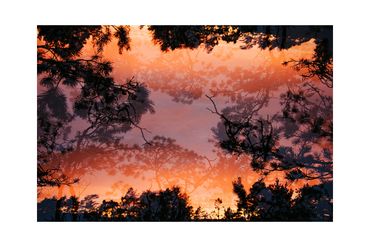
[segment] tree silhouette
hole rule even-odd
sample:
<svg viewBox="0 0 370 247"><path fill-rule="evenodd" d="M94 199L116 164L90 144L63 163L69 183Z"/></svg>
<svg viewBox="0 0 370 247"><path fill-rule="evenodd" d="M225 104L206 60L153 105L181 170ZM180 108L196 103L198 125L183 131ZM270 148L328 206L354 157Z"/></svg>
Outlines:
<svg viewBox="0 0 370 247"><path fill-rule="evenodd" d="M278 48L283 50L310 40L311 38L315 38L319 39L332 29L331 27L323 26L237 26L223 25L219 26L215 26L149 26L149 30L153 32L153 39L155 43L160 45L162 51L174 50L180 48L187 48L194 49L203 44L210 52L221 41L236 43L238 39L242 39L245 45L240 48L246 49L256 46L262 49L271 49Z"/></svg>
<svg viewBox="0 0 370 247"><path fill-rule="evenodd" d="M192 216L192 220L197 221L204 221L209 220L209 215L200 207L198 207L194 212Z"/></svg>
<svg viewBox="0 0 370 247"><path fill-rule="evenodd" d="M188 203L188 197L184 194L180 193L180 189L178 187L174 187L171 189L167 189L158 193L154 193L149 191L143 193L140 197L140 205L142 208L140 218L145 221L189 221L191 218L192 207Z"/></svg>
<svg viewBox="0 0 370 247"><path fill-rule="evenodd" d="M249 49L254 47L263 50L286 50L312 40L317 46L326 47L326 54L330 55L330 49L332 49L332 32L331 27L325 26L149 26L148 30L152 33L154 43L159 44L162 50L167 52L168 56L161 56L148 65L144 65L141 69L141 73L148 79L151 88L165 92L173 97L174 101L189 104L198 99L205 94L226 94L236 96L240 90L244 93L254 91L262 87L276 87L295 79L291 73L282 73L281 66L277 68L267 67L248 69L242 66L231 69L227 66L219 65L210 63L203 66L195 61L202 46L209 52L222 41L230 43L237 43L241 49ZM284 64L290 64L294 68L298 69L298 61L315 64L316 57L322 57L320 50L316 48L312 58L302 58L287 59ZM322 59L321 68L330 71L332 58ZM311 66L311 74L316 75L320 74L320 70L313 69L315 66ZM181 53L170 53L171 50L182 49ZM261 78L261 73L265 73L266 78ZM227 77L221 80L217 76ZM213 39L215 42L207 42ZM180 86L183 90L177 90ZM177 70L173 70L176 65ZM196 52L190 51L196 49ZM208 87L210 92L206 91ZM203 67L199 70L199 66Z"/></svg>
<svg viewBox="0 0 370 247"><path fill-rule="evenodd" d="M109 200L103 200L99 205L96 203L97 195L91 195L87 196L81 201L77 198L73 196L69 198L63 197L57 200L56 198L46 199L38 203L38 221L190 221L193 216L193 208L190 206L188 196L180 191L180 187L175 187L157 191L159 192L145 191L139 197L131 187L122 198L120 202Z"/></svg>
<svg viewBox="0 0 370 247"><path fill-rule="evenodd" d="M256 181L247 193L240 177L232 183L234 193L238 196L235 210L229 207L225 209L222 205L222 198L217 198L214 202L215 210L207 214L200 206L194 211L188 196L177 187L173 187L158 191L144 191L141 195L137 195L133 189L129 188L126 193L119 201L109 200L103 200L100 204L96 202L98 195L89 195L80 201L78 197L47 198L38 203L38 221L332 221L333 217L332 198L332 184L328 183L310 186L308 185L296 190L296 195L293 195L293 191L278 181L267 186L263 180Z"/></svg>
<svg viewBox="0 0 370 247"><path fill-rule="evenodd" d="M209 53L222 41L229 43L241 43L240 49L249 49L255 47L264 50L272 50L274 49L285 50L311 40L314 40L316 46L312 58L291 59L283 62L284 66L289 64L298 71L301 71L304 78L310 78L317 77L327 86L332 87L333 61L333 38L331 26L224 26L219 26L149 26L148 29L152 34L154 43L160 45L161 50L167 52L171 50L188 48L191 49L198 49L203 46ZM176 101L188 103L200 97L199 93L203 91L197 84L195 88L192 83L190 88L193 93L189 96L189 90L185 90L183 95L174 89L168 92L173 95ZM226 83L225 87L230 87L230 83L234 84L233 81ZM185 101L180 99L185 96ZM200 74L201 80L205 80ZM184 89L189 86L183 85ZM235 88L229 91L235 91ZM222 92L219 88L217 91ZM251 72L247 74L250 76Z"/></svg>
<svg viewBox="0 0 370 247"><path fill-rule="evenodd" d="M247 213L248 213L247 194L243 185L240 176L235 182L234 180L232 184L233 186L233 192L238 196L237 203L237 211L238 215L245 217L246 217ZM230 211L227 215L230 217L231 213Z"/></svg>
<svg viewBox="0 0 370 247"><path fill-rule="evenodd" d="M50 162L54 158L75 150L80 151L87 142L101 142L107 140L114 141L122 138L115 136L126 132L133 127L139 128L145 141L143 130L139 125L141 116L147 112L153 112L152 104L149 98L149 92L143 85L132 78L125 83L118 83L110 76L112 69L111 63L102 57L103 48L115 37L118 42L118 49L121 54L123 49L129 49L128 27L120 26L38 26L37 67L41 92L38 97L38 187L51 186L71 185L79 180L70 178L61 171L59 162ZM77 131L75 136L70 136L72 121L83 121L87 127L81 131ZM82 51L89 41L96 49L95 54L88 58L84 57ZM69 102L67 98L70 88L79 93Z"/></svg>
<svg viewBox="0 0 370 247"><path fill-rule="evenodd" d="M215 45L217 45L220 39L237 42L236 41L238 37L237 35L232 36L232 26L223 26L219 27L215 26L149 26L148 30L152 31L154 43L161 45L161 50L164 51L173 50L179 48L188 48L192 49L197 48L202 44L205 44L206 48L211 51Z"/></svg>
<svg viewBox="0 0 370 247"><path fill-rule="evenodd" d="M301 221L333 221L333 187L332 182L327 182L319 185L311 186L306 186L302 187L298 196L294 200L294 204L292 208L292 212L294 215L294 220Z"/></svg>
<svg viewBox="0 0 370 247"><path fill-rule="evenodd" d="M281 110L270 116L259 112L268 105L269 99L268 94L256 94L255 99L251 97L243 100L243 104L237 104L219 111L212 97L207 96L213 105L213 109L208 109L213 113L219 115L221 122L213 130L221 148L234 154L248 154L251 158L251 167L265 175L275 171L286 171L286 178L293 181L299 179L332 179L332 141L333 131L332 108L332 96L319 87L310 82L306 82L302 85L298 85L295 89L291 88L285 93L281 95Z"/></svg>
<svg viewBox="0 0 370 247"><path fill-rule="evenodd" d="M57 210L57 200L54 196L53 198L46 198L37 204L37 221L52 221L56 220L56 217L55 217Z"/></svg>
<svg viewBox="0 0 370 247"><path fill-rule="evenodd" d="M232 214L230 209L228 214L229 219L233 219L238 216L242 216L243 220L254 221L331 221L333 216L332 212L332 185L328 184L324 184L311 186L306 185L300 189L297 189L297 195L293 197L293 191L287 188L287 185L282 185L277 179L275 183L268 186L261 180L258 181L252 185L249 193L246 192L240 178L233 182L234 193L238 196L237 205L237 213Z"/></svg>
<svg viewBox="0 0 370 247"><path fill-rule="evenodd" d="M214 203L216 211L216 215L217 219L220 219L220 212L222 201L222 199L221 198L217 198Z"/></svg>
<svg viewBox="0 0 370 247"><path fill-rule="evenodd" d="M211 111L219 115L222 121L214 131L219 139L219 144L222 149L239 155L246 154L251 157L250 166L264 177L271 173L285 171L285 177L289 182L315 180L319 185L303 187L298 193L297 197L293 198L292 193L287 187L277 183L272 186L266 186L262 179L252 186L248 196L240 181L233 182L234 191L238 196L237 211L234 215L232 210L228 210L227 218L237 218L241 216L250 221L289 221L294 220L303 221L313 221L332 220L332 178L333 174L332 147L333 134L332 130L332 97L316 86L311 83L306 83L298 87L299 92L291 90L281 96L282 111L271 117L264 117L258 114L260 104L256 103L255 108L244 105L245 112L237 107L226 108L220 112L210 97L214 107Z"/></svg>
<svg viewBox="0 0 370 247"><path fill-rule="evenodd" d="M94 194L92 195L88 195L84 197L81 201L79 205L79 213L82 214L82 220L89 221L97 221L98 219L98 204L96 201L99 197L98 195Z"/></svg>
<svg viewBox="0 0 370 247"><path fill-rule="evenodd" d="M185 191L185 192L190 194L203 184L210 176L210 174L214 169L207 158L196 153L177 144L174 139L168 138L161 136L154 136L150 141L150 145L146 144L142 147L136 146L132 149L124 152L130 152L126 160L122 160L121 164L119 168L125 175L137 177L138 176L146 176L146 180L152 180L159 189L176 185L181 186ZM144 173L153 173L147 175Z"/></svg>
<svg viewBox="0 0 370 247"><path fill-rule="evenodd" d="M160 45L162 51L166 51L184 48L196 49L202 44L209 52L222 41L236 43L239 39L245 44L241 46L241 49L248 49L256 46L261 49L288 49L294 46L299 45L312 39L318 44L314 57L319 57L323 52L332 50L332 26L236 26L224 25L218 26L149 26L148 28L152 33L154 43ZM332 52L327 53L326 58L332 57ZM322 62L329 62L330 59L321 59ZM321 48L325 47L325 51Z"/></svg>
<svg viewBox="0 0 370 247"><path fill-rule="evenodd" d="M175 70L163 76L164 84L152 87L169 94L178 102L189 104L202 97L206 87L195 83L206 81L210 75L234 74L225 77L225 81L213 83L209 89L210 111L221 119L216 128L212 128L216 141L216 160L210 160L206 157L181 146L173 139L162 136L155 136L150 140L146 140L145 129L139 125L143 114L154 112L153 103L149 98L149 91L144 84L132 77L123 82L116 81L112 76L113 64L102 56L103 50L111 41L116 39L119 53L130 48L129 27L123 26L39 26L37 49L38 89L38 145L37 184L39 188L50 186L59 187L60 197L64 186L70 186L72 197L48 198L38 203L38 221L175 221L206 220L287 221L332 221L333 137L332 92L333 76L332 27L322 26L226 26L148 26L154 41L164 53L179 49L199 49L203 47L209 53L222 42L239 44L241 49L256 47L262 50L285 50L311 40L316 46L312 58L292 59L285 61L282 65L289 66L301 73L303 83L287 84L287 91L283 90L279 81L290 80L288 75L275 76L274 71L233 69L218 67L208 68L207 72L196 71L189 55L189 68L185 71L182 84L170 85L169 80L178 76ZM83 175L103 170L111 174L122 172L125 176L140 177L150 180L158 187L158 191L146 191L139 195L130 187L120 201L104 200L99 204L97 195L90 195L81 200L73 192L73 186ZM214 213L208 214L199 207L194 211L187 196L202 186L224 192L231 187L237 196L236 208L223 207L230 198L216 198ZM140 131L145 144L141 146L123 144L124 137L134 127ZM249 166L261 177L247 192L240 178L230 183L232 179L250 173ZM285 178L268 185L265 179L270 173L285 173ZM262 74L275 82L258 90L257 86ZM215 99L219 96L226 98L229 103L219 111ZM293 194L292 185L299 181L316 183L297 189ZM95 53L89 56L84 50L91 45ZM270 107L274 100L281 102ZM246 85L246 80L255 82Z"/></svg>

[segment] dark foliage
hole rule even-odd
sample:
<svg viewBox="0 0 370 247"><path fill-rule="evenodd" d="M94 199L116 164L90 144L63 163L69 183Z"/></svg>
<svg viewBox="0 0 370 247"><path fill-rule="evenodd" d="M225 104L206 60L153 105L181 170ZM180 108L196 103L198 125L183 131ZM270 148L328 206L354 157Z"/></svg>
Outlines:
<svg viewBox="0 0 370 247"><path fill-rule="evenodd" d="M288 60L282 65L289 65L301 73L304 83L290 88L280 96L281 111L273 116L264 116L261 111L269 103L269 91L260 92L254 97L240 96L236 104L219 111L212 97L208 97L214 108L209 110L218 115L221 121L214 132L219 141L219 147L227 152L250 157L250 166L264 177L274 172L284 171L287 181L306 180L317 180L319 185L305 186L294 193L279 181L267 186L263 179L256 181L247 193L240 179L233 182L233 191L238 197L235 210L222 207L222 199L216 198L214 213L208 214L199 207L194 211L186 194L181 193L179 187L152 192L147 191L138 196L132 188L118 202L110 200L97 203L98 195L90 195L81 200L77 197L45 199L38 204L38 221L196 221L213 220L238 221L333 221L332 183L333 173L332 146L333 138L332 97L324 92L333 87L332 27L322 26L149 26L154 41L164 52L184 48L196 49L203 46L209 52L222 41L235 43L242 40L241 50L256 47L263 49L286 49L313 39L316 45L312 59ZM111 63L102 57L103 49L113 38L117 39L118 52L130 49L129 28L124 26L38 26L37 69L42 92L38 96L38 159L37 182L38 187L72 185L80 180L65 174L59 165L62 160L74 160L68 164L82 170L81 161L72 155L84 150L91 150L103 154L125 146L120 143L126 132L133 128L139 128L146 144L142 147L132 147L130 152L141 162L139 166L133 167L129 165L120 167L126 173L139 174L147 170L153 170L158 187L169 186L179 179L171 172L182 167L176 167L177 163L186 163L188 174L181 174L186 192L195 190L212 175L212 165L194 175L193 164L210 162L205 158L176 144L173 139L156 136L150 142L145 139L144 129L139 126L143 114L154 111L148 91L143 84L132 78L124 82L118 82L111 76L113 68ZM88 58L82 56L84 47L90 42L95 49L95 54ZM72 134L71 123L76 120L83 121L86 127ZM70 94L68 90L74 90L75 94ZM318 78L322 85L315 83ZM168 150L174 154L169 156Z"/></svg>
<svg viewBox="0 0 370 247"><path fill-rule="evenodd" d="M89 195L80 201L74 197L67 198L63 197L59 199L53 198L49 199L45 199L38 204L38 221L127 221L188 221L192 219L193 209L189 204L189 200L186 194L181 193L179 187L163 190L156 192L149 191L143 192L139 197L131 187L127 192L126 195L122 197L120 203L112 200L108 201L103 200L100 205L96 203L97 195Z"/></svg>
<svg viewBox="0 0 370 247"><path fill-rule="evenodd" d="M287 185L282 185L278 180L273 184L268 186L261 180L253 184L249 193L246 192L240 178L233 182L234 193L238 196L237 205L237 210L233 215L230 209L224 215L229 219L243 219L249 221L333 221L332 194L332 183L327 183L319 185L311 186L306 185L297 191L297 195L293 197L293 191L287 188Z"/></svg>
<svg viewBox="0 0 370 247"><path fill-rule="evenodd" d="M242 40L244 44L241 48L246 49L255 46L262 49L275 49L273 48L286 49L295 46L314 38L320 41L326 39L331 32L332 28L328 26L232 26L228 25L202 26L185 26L149 26L149 30L153 32L153 38L154 42L160 45L162 51L174 50L180 48L187 48L194 49L202 45L210 51L222 41L235 43L239 40Z"/></svg>
<svg viewBox="0 0 370 247"><path fill-rule="evenodd" d="M77 182L78 178L70 178L61 171L59 162L51 162L55 156L82 149L89 142L101 142L105 140L112 141L123 136L115 137L121 133L125 133L133 127L139 128L143 134L143 129L138 126L141 116L147 112L153 112L152 103L149 99L149 92L143 85L132 78L123 83L116 82L111 76L112 66L110 62L103 59L102 52L105 46L115 37L118 41L118 49L120 53L125 49L129 49L128 27L122 26L38 26L37 67L40 84L45 90L38 95L38 187L69 185ZM71 122L79 118L87 122L87 127L73 136L69 135ZM97 50L90 58L81 57L83 49L89 41ZM72 89L79 94L75 98L69 97L72 102L67 102L68 91ZM69 108L68 104L74 106Z"/></svg>
<svg viewBox="0 0 370 247"><path fill-rule="evenodd" d="M275 35L275 38L283 36L278 30L290 29L293 33L285 37L295 37L298 43L314 39L316 44L315 52L311 60L305 59L298 61L286 61L285 65L292 64L295 69L302 72L303 83L294 86L290 86L286 92L281 94L280 99L281 110L271 115L261 113L269 104L270 96L268 91L262 91L239 100L233 105L219 111L212 97L207 96L213 105L213 109L208 109L213 113L219 115L221 121L214 132L221 148L228 152L238 154L248 154L251 158L251 167L265 176L274 171L286 171L286 179L293 181L300 179L307 179L311 180L318 179L328 180L332 179L332 152L333 132L332 97L330 91L332 87L332 31L330 27L293 27L271 27L263 31L263 35ZM275 44L263 45L259 41L255 41L254 45L258 45L262 48L278 48L283 49L285 46ZM314 80L319 79L321 84Z"/></svg>
<svg viewBox="0 0 370 247"><path fill-rule="evenodd" d="M293 60L285 62L286 64L291 62L298 71L305 67L309 71L303 76L308 77L318 76L321 80L329 85L332 80L332 61L333 55L332 51L333 47L332 26L229 26L225 25L221 26L215 26L148 26L153 35L153 41L160 46L162 51L167 51L182 48L186 48L195 49L202 45L210 52L221 41L236 43L239 39L243 44L240 49L248 49L255 46L261 49L288 49L294 46L299 45L312 39L314 39L317 45L312 60L304 59L297 61Z"/></svg>
<svg viewBox="0 0 370 247"><path fill-rule="evenodd" d="M240 178L233 183L234 193L238 196L236 210L222 207L222 198L215 199L213 212L207 213L199 206L195 211L190 204L188 196L180 191L179 187L168 188L157 192L145 191L139 197L131 187L120 201L104 200L99 204L97 195L90 195L81 200L75 197L65 198L47 198L38 203L38 221L329 221L333 221L332 184L328 183L312 186L306 185L302 188L297 190L294 197L291 190L277 180L274 184L268 186L261 180L254 183L247 194Z"/></svg>

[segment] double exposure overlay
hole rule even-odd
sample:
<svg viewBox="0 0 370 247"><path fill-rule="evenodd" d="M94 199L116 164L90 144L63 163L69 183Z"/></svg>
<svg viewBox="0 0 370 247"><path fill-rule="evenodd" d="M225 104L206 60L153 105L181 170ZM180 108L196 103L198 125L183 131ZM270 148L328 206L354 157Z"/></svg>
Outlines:
<svg viewBox="0 0 370 247"><path fill-rule="evenodd" d="M333 39L332 26L209 26L37 26L37 216L39 221L333 221Z"/></svg>

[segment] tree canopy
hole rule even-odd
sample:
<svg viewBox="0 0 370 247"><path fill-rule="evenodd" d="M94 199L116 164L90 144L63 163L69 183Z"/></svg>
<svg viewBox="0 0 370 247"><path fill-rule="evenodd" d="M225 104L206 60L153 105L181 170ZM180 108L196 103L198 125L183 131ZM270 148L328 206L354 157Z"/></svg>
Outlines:
<svg viewBox="0 0 370 247"><path fill-rule="evenodd" d="M118 172L133 177L141 177L154 182L158 190L147 190L139 194L130 187L118 202L112 199L99 201L99 195L89 195L82 199L74 195L70 197L46 198L38 203L38 220L43 221L205 221L217 220L232 221L331 221L333 217L333 100L332 96L333 80L333 47L332 26L253 26L209 25L204 26L147 26L153 42L164 54L180 49L204 49L211 54L220 43L238 44L240 49L286 50L310 41L315 44L312 56L308 58L286 60L282 65L291 67L300 74L301 83L283 85L274 94L267 88L252 91L235 89L231 84L220 89L210 88L207 95L202 88L193 87L193 83L188 82L194 93L182 89L188 81L166 91L177 103L189 105L204 95L208 100L207 108L209 116L215 115L220 120L210 131L217 158L212 160L202 154L178 144L175 139L164 135L156 135L147 139L148 130L141 126L143 115L156 113L148 85L132 76L121 81L113 77L114 65L102 55L108 44L115 42L119 54L131 49L130 26L38 26L37 55L38 88L37 103L37 188L72 186L80 181L80 177L95 171L106 171L111 174ZM208 190L231 188L237 199L233 208L224 206L226 198L215 198L214 203L215 208L211 213L200 207L194 209L189 196L202 186ZM144 144L140 146L126 143L125 138L132 129L138 129ZM250 174L250 168L260 176L249 188L245 188L241 177ZM268 185L266 177L278 173L285 176ZM249 80L256 80L264 73L257 70L249 73ZM221 107L216 103L219 96L228 99L228 104ZM295 189L290 185L299 182L305 185ZM92 47L92 54L86 52L87 47ZM206 74L198 80L210 75Z"/></svg>

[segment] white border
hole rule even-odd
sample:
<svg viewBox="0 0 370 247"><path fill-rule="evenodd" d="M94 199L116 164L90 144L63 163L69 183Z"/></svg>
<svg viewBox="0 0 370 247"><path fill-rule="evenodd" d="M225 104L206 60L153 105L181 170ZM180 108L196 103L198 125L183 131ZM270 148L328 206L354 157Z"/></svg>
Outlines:
<svg viewBox="0 0 370 247"><path fill-rule="evenodd" d="M239 245L284 246L334 246L338 244L362 246L369 242L366 228L369 218L369 194L367 188L367 179L369 175L369 161L366 156L369 138L369 79L365 74L369 69L369 49L366 44L369 40L369 30L365 23L369 12L365 2L355 1L348 2L313 0L298 4L298 1L244 1L239 3L234 1L147 1L83 1L44 1L3 1L0 8L2 25L1 36L1 135L1 167L0 178L1 188L0 219L1 229L0 246L7 246L101 246L124 245L145 246L151 245L172 246L235 246ZM334 125L335 131L334 158L334 223L74 223L36 223L36 216L36 74L36 28L38 24L245 24L287 24L334 25Z"/></svg>

